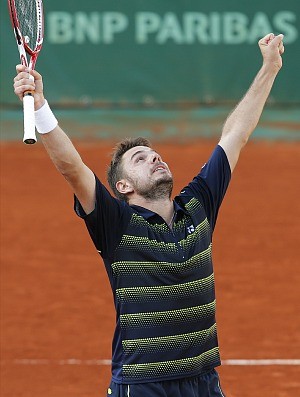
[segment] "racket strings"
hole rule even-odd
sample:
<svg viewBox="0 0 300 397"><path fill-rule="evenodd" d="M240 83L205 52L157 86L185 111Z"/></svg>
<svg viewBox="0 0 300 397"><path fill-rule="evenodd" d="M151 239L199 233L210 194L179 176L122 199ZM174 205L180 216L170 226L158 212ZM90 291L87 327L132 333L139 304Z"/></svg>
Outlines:
<svg viewBox="0 0 300 397"><path fill-rule="evenodd" d="M16 13L17 13L21 33L25 40L26 45L32 50L36 48L39 38L39 25L38 21L39 21L38 9L36 5L36 1L20 0L15 0Z"/></svg>

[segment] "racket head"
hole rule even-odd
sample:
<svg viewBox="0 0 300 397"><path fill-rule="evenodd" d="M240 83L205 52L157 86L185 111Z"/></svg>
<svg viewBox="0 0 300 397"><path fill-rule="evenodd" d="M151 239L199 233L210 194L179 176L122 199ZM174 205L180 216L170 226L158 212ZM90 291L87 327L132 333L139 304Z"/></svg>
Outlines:
<svg viewBox="0 0 300 397"><path fill-rule="evenodd" d="M31 69L34 69L37 57L42 47L44 34L44 23L43 4L42 0L8 0L8 4L10 16L16 39L20 52L21 62ZM31 57L29 65L28 66L26 58L24 55L24 51Z"/></svg>

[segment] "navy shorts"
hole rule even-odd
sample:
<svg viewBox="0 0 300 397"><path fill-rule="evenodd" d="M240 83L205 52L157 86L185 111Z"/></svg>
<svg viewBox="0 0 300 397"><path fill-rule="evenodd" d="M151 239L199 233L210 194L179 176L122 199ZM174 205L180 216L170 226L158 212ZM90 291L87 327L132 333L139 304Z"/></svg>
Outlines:
<svg viewBox="0 0 300 397"><path fill-rule="evenodd" d="M186 378L174 380L156 382L128 385L113 383L112 381L107 391L107 397L225 397L225 396L221 389L218 373L214 370L196 377Z"/></svg>

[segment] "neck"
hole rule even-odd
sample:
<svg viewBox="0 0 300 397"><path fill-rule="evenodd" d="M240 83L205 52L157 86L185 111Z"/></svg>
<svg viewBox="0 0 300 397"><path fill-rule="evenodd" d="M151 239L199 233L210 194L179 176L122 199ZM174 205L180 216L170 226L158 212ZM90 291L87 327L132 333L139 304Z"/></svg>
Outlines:
<svg viewBox="0 0 300 397"><path fill-rule="evenodd" d="M173 202L170 198L153 200L148 200L140 196L137 196L129 200L128 204L131 205L137 205L145 208L160 215L166 222L168 225L171 223L174 213L174 207Z"/></svg>

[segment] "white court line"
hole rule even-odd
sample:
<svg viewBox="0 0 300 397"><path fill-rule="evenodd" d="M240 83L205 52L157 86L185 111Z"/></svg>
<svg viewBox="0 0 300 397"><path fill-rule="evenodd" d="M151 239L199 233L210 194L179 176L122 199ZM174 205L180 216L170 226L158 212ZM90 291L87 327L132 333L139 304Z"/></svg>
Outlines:
<svg viewBox="0 0 300 397"><path fill-rule="evenodd" d="M222 360L222 365L235 366L260 366L271 365L296 366L300 365L300 359L228 359L226 360Z"/></svg>
<svg viewBox="0 0 300 397"><path fill-rule="evenodd" d="M111 366L111 359L87 359L85 360L73 358L68 359L55 360L45 359L25 359L3 360L2 364L27 365L73 365L96 366ZM222 365L227 366L271 366L275 365L286 366L300 366L300 359L227 359L222 361Z"/></svg>

